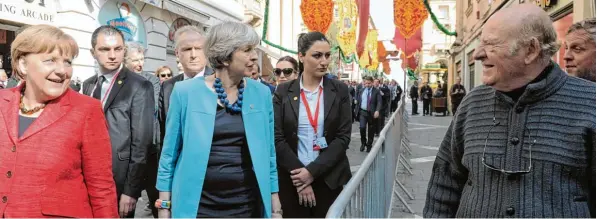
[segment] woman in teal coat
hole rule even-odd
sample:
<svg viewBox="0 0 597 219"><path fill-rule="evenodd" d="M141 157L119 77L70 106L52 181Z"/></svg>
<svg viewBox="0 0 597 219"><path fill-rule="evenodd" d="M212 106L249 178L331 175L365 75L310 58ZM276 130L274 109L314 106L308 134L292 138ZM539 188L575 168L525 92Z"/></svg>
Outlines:
<svg viewBox="0 0 597 219"><path fill-rule="evenodd" d="M244 77L244 72L254 67L257 59L255 48L259 42L259 37L252 28L244 24L233 22L226 22L212 27L206 38L204 51L211 66L215 71L214 75L177 82L171 95L166 125L166 133L160 161L156 188L160 191L160 198L156 203L160 217L190 218L195 217L280 217L282 212L278 196L278 184L274 138L274 131L272 98L270 90L258 82Z"/></svg>

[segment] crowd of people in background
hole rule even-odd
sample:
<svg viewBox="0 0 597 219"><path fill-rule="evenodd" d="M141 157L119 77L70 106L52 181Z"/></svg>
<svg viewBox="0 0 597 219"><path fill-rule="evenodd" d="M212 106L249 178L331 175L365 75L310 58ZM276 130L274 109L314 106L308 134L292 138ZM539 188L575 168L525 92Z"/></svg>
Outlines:
<svg viewBox="0 0 597 219"><path fill-rule="evenodd" d="M93 76L83 81L73 78L73 61L79 54L79 47L72 37L52 25L34 25L19 33L11 46L11 72L0 71L0 89L0 109L0 171L7 174L0 178L0 216L5 217L134 217L138 199L145 189L153 217L275 217L323 217L352 176L346 151L350 143L353 123L358 121L361 142L360 151L370 152L387 119L396 111L404 95L412 100L412 115L418 115L418 101L422 100L424 116L433 114L433 99L450 99L453 121L440 147L432 172L424 213L428 217L595 217L595 18L571 26L564 44L567 73L550 59L557 49L556 35L548 15L537 7L525 5L501 10L491 17L483 29L474 57L484 65L482 85L468 92L457 77L452 86L439 82L434 90L426 80L420 88L417 81L406 91L396 81L366 76L360 81L341 81L328 72L332 45L323 33L311 32L299 35L298 59L288 56L280 58L269 76L263 77L255 50L261 39L249 25L235 22L223 22L214 26L206 33L194 26L179 27L174 36L178 75L166 66L148 70L143 68L145 48L135 42L126 42L122 32L111 26L101 26L92 33L90 51L97 64Z"/></svg>

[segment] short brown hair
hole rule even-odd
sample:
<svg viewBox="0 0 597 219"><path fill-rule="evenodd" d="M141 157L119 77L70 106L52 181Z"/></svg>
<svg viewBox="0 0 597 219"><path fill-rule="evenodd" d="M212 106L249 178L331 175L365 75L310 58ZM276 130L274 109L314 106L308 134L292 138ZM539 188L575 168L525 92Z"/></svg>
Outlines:
<svg viewBox="0 0 597 219"><path fill-rule="evenodd" d="M170 71L171 74L172 72L172 70L167 66L162 66L158 68L155 73L156 77L159 77L159 74L164 71L166 70Z"/></svg>
<svg viewBox="0 0 597 219"><path fill-rule="evenodd" d="M78 54L79 48L76 42L72 37L56 27L48 25L35 25L27 28L16 36L15 40L12 42L11 47L12 71L20 80L25 79L23 73L19 70L18 65L20 59L30 54L50 53L57 49L60 55L64 55L69 56L74 59Z"/></svg>

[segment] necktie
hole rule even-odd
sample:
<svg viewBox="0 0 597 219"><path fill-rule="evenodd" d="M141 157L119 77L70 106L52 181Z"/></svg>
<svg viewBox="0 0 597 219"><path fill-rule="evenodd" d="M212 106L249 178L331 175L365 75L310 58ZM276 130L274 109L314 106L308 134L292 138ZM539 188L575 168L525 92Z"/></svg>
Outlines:
<svg viewBox="0 0 597 219"><path fill-rule="evenodd" d="M370 107L371 95L371 88L368 88L367 91L367 111L370 111Z"/></svg>
<svg viewBox="0 0 597 219"><path fill-rule="evenodd" d="M98 77L98 81L97 83L94 91L93 92L92 97L96 99L101 100L101 91L103 83L105 79L105 77L104 76L100 76Z"/></svg>

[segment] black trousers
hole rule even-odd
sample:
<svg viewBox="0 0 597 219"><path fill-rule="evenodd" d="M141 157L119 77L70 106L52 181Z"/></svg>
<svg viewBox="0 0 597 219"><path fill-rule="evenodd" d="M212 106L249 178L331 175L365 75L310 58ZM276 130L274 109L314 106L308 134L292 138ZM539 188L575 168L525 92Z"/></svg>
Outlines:
<svg viewBox="0 0 597 219"><path fill-rule="evenodd" d="M400 100L397 96L391 103L391 107L390 107L391 109L390 114L396 111L397 109L398 103Z"/></svg>
<svg viewBox="0 0 597 219"><path fill-rule="evenodd" d="M155 201L159 198L159 192L156 188L157 174L158 170L159 158L159 153L149 153L147 159L146 172L146 176L143 183L144 188L147 193L150 208L155 219L159 216L157 214L158 212L154 205Z"/></svg>
<svg viewBox="0 0 597 219"><path fill-rule="evenodd" d="M316 179L311 185L315 194L316 206L311 208L299 204L298 194L295 187L292 183L289 173L283 172L283 170L278 169L279 177L279 196L283 212L283 218L325 218L327 212L342 190L342 187L334 189L329 188L323 179Z"/></svg>
<svg viewBox="0 0 597 219"><path fill-rule="evenodd" d="M380 113L380 115L376 120L375 118L376 122L377 130L376 129L376 134L379 135L381 131L384 127L385 126L385 122L386 114L384 113Z"/></svg>
<svg viewBox="0 0 597 219"><path fill-rule="evenodd" d="M430 111L431 105L431 100L429 99L423 99L423 114L426 115L428 114L431 115L431 109Z"/></svg>
<svg viewBox="0 0 597 219"><path fill-rule="evenodd" d="M418 114L418 98L411 98L412 104L412 114Z"/></svg>
<svg viewBox="0 0 597 219"><path fill-rule="evenodd" d="M375 120L373 117L373 112L369 112L365 110L360 110L359 116L359 120L361 140L362 145L366 145L368 148L372 147L373 142L375 133L377 128L376 125Z"/></svg>
<svg viewBox="0 0 597 219"><path fill-rule="evenodd" d="M453 101L452 102L452 115L454 115L455 117L458 108L462 100L455 100Z"/></svg>

